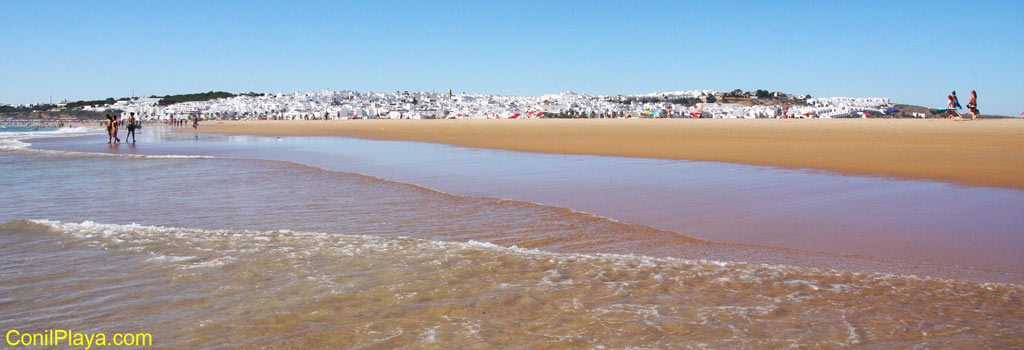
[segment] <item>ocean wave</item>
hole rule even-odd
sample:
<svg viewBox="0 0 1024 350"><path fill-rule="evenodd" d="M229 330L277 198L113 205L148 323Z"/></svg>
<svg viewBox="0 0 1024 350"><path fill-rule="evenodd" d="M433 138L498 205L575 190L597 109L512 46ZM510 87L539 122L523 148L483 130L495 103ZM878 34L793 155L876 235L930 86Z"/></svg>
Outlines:
<svg viewBox="0 0 1024 350"><path fill-rule="evenodd" d="M597 347L624 348L632 346L671 347L688 344L712 348L768 348L791 347L828 348L868 345L947 348L985 344L1020 346L1022 286L951 281L871 273L855 273L720 261L690 260L627 255L557 253L471 241L455 242L281 230L258 231L108 224L85 221L77 224L40 219L0 225L22 247L48 247L45 253L65 260L59 247L105 252L90 261L73 264L78 279L83 271L102 270L113 261L124 262L129 273L138 273L152 281L130 288L109 288L108 293L130 293L121 297L156 310L203 322L195 331L207 335L220 335L263 325L296 325L278 334L294 336L281 342L319 348L338 338L365 344L417 346L460 339L470 345L513 344L529 347L557 347L567 344L588 344ZM39 298L37 287L12 290L17 307ZM61 269L26 278L61 285ZM329 338L307 331L310 324L328 328ZM165 300L195 300L194 304L165 304ZM98 276L105 285L133 278L112 279ZM39 244L38 240L50 240L55 244Z"/></svg>
<svg viewBox="0 0 1024 350"><path fill-rule="evenodd" d="M700 259L666 258L632 254L584 253L562 253L515 246L503 246L492 243L472 240L460 242L454 241L439 241L405 237L391 238L368 235L353 235L295 231L285 229L272 231L213 229L197 229L131 224L127 225L90 222L70 223L46 219L25 220L0 225L0 229L22 222L40 226L59 233L87 239L107 238L120 244L127 242L138 242L153 243L155 238L166 244L189 244L220 241L237 243L241 242L261 248L273 248L273 244L290 243L296 246L309 246L313 249L332 248L331 243L357 244L366 247L393 247L409 245L445 250L459 250L472 249L519 255L539 259L581 262L585 261L611 263L636 267L648 267L668 265L697 265L712 268L732 269L743 274L738 279L750 279L753 272L760 271L770 271L819 275L842 276L858 279L875 280L899 280L933 281L956 284L975 284L1005 288L1016 288L1024 292L1024 285L997 283L980 283L913 275L902 275L872 272L855 272L807 267ZM787 280L784 284L794 287L801 287L813 289L843 289L843 286L820 286L815 281L796 278Z"/></svg>
<svg viewBox="0 0 1024 350"><path fill-rule="evenodd" d="M106 131L102 128L96 127L90 127L79 126L75 127L63 127L50 130L4 132L0 133L0 149L12 150L15 149L25 149L31 146L31 143L25 142L24 140L35 138L52 137L70 137L90 135L101 135Z"/></svg>

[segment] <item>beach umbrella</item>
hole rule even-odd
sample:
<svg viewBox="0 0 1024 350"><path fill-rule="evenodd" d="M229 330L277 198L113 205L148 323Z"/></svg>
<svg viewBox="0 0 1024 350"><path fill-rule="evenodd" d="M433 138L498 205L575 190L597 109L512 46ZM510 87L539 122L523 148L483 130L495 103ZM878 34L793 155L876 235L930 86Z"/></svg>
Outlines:
<svg viewBox="0 0 1024 350"><path fill-rule="evenodd" d="M539 112L535 115L538 117L539 117L545 114L545 112Z"/></svg>

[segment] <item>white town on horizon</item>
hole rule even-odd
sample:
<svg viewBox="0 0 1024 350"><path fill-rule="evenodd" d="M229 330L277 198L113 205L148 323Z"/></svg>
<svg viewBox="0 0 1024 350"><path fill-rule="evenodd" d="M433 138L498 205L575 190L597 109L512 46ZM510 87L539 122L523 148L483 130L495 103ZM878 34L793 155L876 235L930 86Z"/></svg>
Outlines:
<svg viewBox="0 0 1024 350"><path fill-rule="evenodd" d="M867 112L883 114L892 107L888 98L862 98L842 97L812 98L776 93L772 95L804 102L792 105L774 104L754 105L714 102L729 93L712 90L697 90L664 92L636 95L594 96L584 93L566 92L536 96L509 96L485 94L414 92L361 92L346 90L324 90L311 92L284 94L248 94L197 102L184 102L161 106L158 97L126 99L109 105L84 107L87 111L120 110L123 116L133 112L143 120L162 120L198 117L205 119L250 120L266 119L283 120L314 119L483 119L536 118L562 113L572 113L582 118L600 117L688 118L692 117L715 118L829 118L849 116L860 116ZM681 99L704 101L691 106L677 103ZM757 100L753 95L746 98Z"/></svg>

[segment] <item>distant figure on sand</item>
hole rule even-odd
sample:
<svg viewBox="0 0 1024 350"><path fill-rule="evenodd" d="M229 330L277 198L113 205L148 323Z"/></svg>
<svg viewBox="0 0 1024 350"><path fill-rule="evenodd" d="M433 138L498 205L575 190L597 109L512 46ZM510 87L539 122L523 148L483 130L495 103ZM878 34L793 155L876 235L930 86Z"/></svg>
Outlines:
<svg viewBox="0 0 1024 350"><path fill-rule="evenodd" d="M954 114L956 114L958 120L962 118L962 116L956 109L955 99L954 99L953 95L949 95L948 97L947 110L948 119L953 119Z"/></svg>
<svg viewBox="0 0 1024 350"><path fill-rule="evenodd" d="M199 116L200 115L196 115L193 121L193 128L196 129L198 128Z"/></svg>
<svg viewBox="0 0 1024 350"><path fill-rule="evenodd" d="M131 112L129 117L128 122L127 128L128 132L126 136L126 143L129 135L132 137L132 143L135 143L136 117L135 119L134 112Z"/></svg>
<svg viewBox="0 0 1024 350"><path fill-rule="evenodd" d="M979 112L977 108L977 98L976 93L973 89L971 92L971 97L967 105L968 109L972 116L972 120L976 120Z"/></svg>

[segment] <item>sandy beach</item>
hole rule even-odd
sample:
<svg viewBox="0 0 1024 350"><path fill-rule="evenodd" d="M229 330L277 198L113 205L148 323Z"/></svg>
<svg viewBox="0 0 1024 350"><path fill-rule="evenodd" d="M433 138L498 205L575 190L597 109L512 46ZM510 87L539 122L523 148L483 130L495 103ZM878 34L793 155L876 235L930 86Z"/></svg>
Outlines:
<svg viewBox="0 0 1024 350"><path fill-rule="evenodd" d="M973 185L1024 189L1024 120L1009 119L970 121L872 119L830 120L681 120L619 119L581 120L534 119L530 120L353 120L307 121L219 121L202 123L199 131L207 133L288 136L344 136L377 139L435 142L462 146L535 152L602 155L729 162L746 164L817 169L847 173L945 181Z"/></svg>

